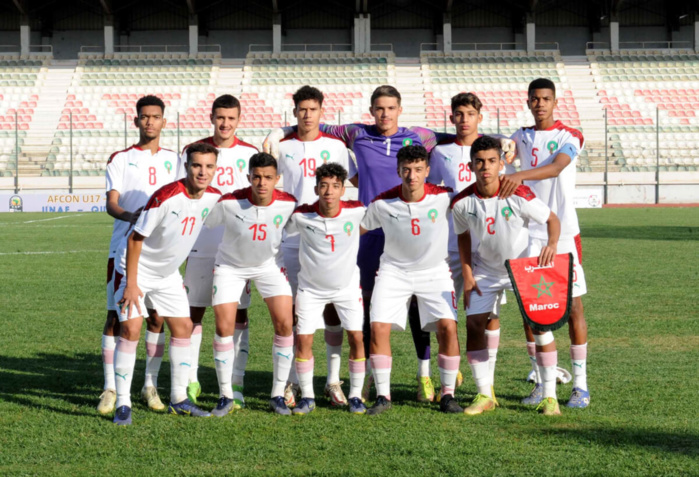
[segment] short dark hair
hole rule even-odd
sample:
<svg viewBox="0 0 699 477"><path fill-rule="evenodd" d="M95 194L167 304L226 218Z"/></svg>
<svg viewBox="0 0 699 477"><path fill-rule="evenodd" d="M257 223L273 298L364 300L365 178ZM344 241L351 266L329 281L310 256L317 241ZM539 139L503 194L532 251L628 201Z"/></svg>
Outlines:
<svg viewBox="0 0 699 477"><path fill-rule="evenodd" d="M324 95L319 89L306 85L297 90L292 97L295 107L297 107L300 102L308 100L314 100L318 102L321 107L324 100Z"/></svg>
<svg viewBox="0 0 699 477"><path fill-rule="evenodd" d="M485 136L485 135L476 139L473 143L470 150L470 157L472 161L473 159L478 152L493 149L497 151L499 157L502 158L502 148L500 140L491 136Z"/></svg>
<svg viewBox="0 0 699 477"><path fill-rule="evenodd" d="M348 173L346 169L339 164L330 162L322 165L315 170L316 184L317 186L322 178L329 178L336 177L343 185L347 177Z"/></svg>
<svg viewBox="0 0 699 477"><path fill-rule="evenodd" d="M400 168L401 163L407 162L409 163L422 161L422 160L426 161L428 167L430 163L429 154L425 148L421 145L409 145L403 147L398 151L397 156L397 164Z"/></svg>
<svg viewBox="0 0 699 477"><path fill-rule="evenodd" d="M187 164L191 164L193 154L214 154L218 158L219 151L216 147L211 144L203 142L197 142L187 147L186 152Z"/></svg>
<svg viewBox="0 0 699 477"><path fill-rule="evenodd" d="M555 97L556 92L556 88L554 83L550 79L546 78L539 78L530 82L528 88L528 96L535 90L540 89L549 89L553 91Z"/></svg>
<svg viewBox="0 0 699 477"><path fill-rule="evenodd" d="M165 105L163 101L159 97L152 95L147 95L142 97L138 100L136 104L136 108L137 116L140 116L141 109L146 106L159 106L164 114L165 109Z"/></svg>
<svg viewBox="0 0 699 477"><path fill-rule="evenodd" d="M371 96L371 105L373 106L375 100L381 97L392 97L397 98L399 106L401 103L401 96L399 92L395 87L388 85L383 85L376 88L373 92Z"/></svg>
<svg viewBox="0 0 699 477"><path fill-rule="evenodd" d="M220 96L215 99L212 105L211 113L214 114L216 109L220 108L224 109L228 109L237 108L240 114L241 110L241 105L239 100L234 96L229 94L225 94Z"/></svg>
<svg viewBox="0 0 699 477"><path fill-rule="evenodd" d="M271 155L267 153L261 152L262 153L257 153L251 156L249 160L249 171L251 172L254 168L267 167L271 166L278 170L277 160Z"/></svg>
<svg viewBox="0 0 699 477"><path fill-rule="evenodd" d="M452 114L459 106L471 106L475 109L480 113L482 107L482 103L480 99L474 94L469 92L465 93L462 92L456 95L451 98L451 106Z"/></svg>

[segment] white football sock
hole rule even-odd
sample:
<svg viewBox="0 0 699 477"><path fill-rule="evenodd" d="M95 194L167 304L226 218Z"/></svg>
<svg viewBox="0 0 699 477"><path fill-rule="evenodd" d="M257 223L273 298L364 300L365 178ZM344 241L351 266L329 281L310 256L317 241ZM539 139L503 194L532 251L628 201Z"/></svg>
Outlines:
<svg viewBox="0 0 699 477"><path fill-rule="evenodd" d="M114 369L114 360L117 341L117 337L106 335L102 335L102 355L104 375L104 390L110 389L115 390L116 389Z"/></svg>
<svg viewBox="0 0 699 477"><path fill-rule="evenodd" d="M237 386L244 386L244 379L249 353L249 328L247 320L245 323L236 323L233 337L235 357L233 365L233 384Z"/></svg>
<svg viewBox="0 0 699 477"><path fill-rule="evenodd" d="M313 386L314 362L314 357L309 358L311 359L303 360L295 357L295 365L298 378L299 384L303 398L308 398L315 399L315 396Z"/></svg>
<svg viewBox="0 0 699 477"><path fill-rule="evenodd" d="M233 395L232 383L231 382L234 365L234 340L233 336L221 337L216 333L213 344L215 365L216 373L219 385L220 395L232 399Z"/></svg>
<svg viewBox="0 0 699 477"><path fill-rule="evenodd" d="M537 361L539 365L543 388L543 397L546 398L551 397L556 399L557 359L557 351L551 351L549 352L537 352Z"/></svg>
<svg viewBox="0 0 699 477"><path fill-rule="evenodd" d="M202 340L202 333L203 329L201 323L193 323L193 329L191 337L191 367L188 380L191 383L198 382L198 372L200 351Z"/></svg>
<svg viewBox="0 0 699 477"><path fill-rule="evenodd" d="M119 338L116 348L114 363L116 381L115 385L117 396L116 407L126 406L131 407L131 400L130 393L136 359L136 352L138 341L130 341L123 338Z"/></svg>
<svg viewBox="0 0 699 477"><path fill-rule="evenodd" d="M467 357L478 393L492 398L490 374L488 356L488 351L484 348L483 350L479 350L467 352Z"/></svg>
<svg viewBox="0 0 699 477"><path fill-rule="evenodd" d="M352 398L356 397L361 399L361 393L366 374L366 368L367 360L363 358L359 360L354 360L350 359L349 362L350 389L348 398Z"/></svg>
<svg viewBox="0 0 699 477"><path fill-rule="evenodd" d="M440 376L442 395L449 395L454 396L457 374L459 370L460 359L460 355L452 356L447 356L439 353L438 357L438 361Z"/></svg>
<svg viewBox="0 0 699 477"><path fill-rule="evenodd" d="M587 343L580 345L571 345L570 350L574 380L573 381L573 387L579 388L586 391L587 389L586 361L587 355Z"/></svg>
<svg viewBox="0 0 699 477"><path fill-rule="evenodd" d="M500 333L500 329L495 330L485 330L485 334L487 343L489 368L491 385L494 385L494 376L497 358L498 349L499 345Z"/></svg>
<svg viewBox="0 0 699 477"><path fill-rule="evenodd" d="M158 376L164 353L165 333L154 333L146 330L145 340L146 344L146 367L144 387L157 387Z"/></svg>
<svg viewBox="0 0 699 477"><path fill-rule="evenodd" d="M191 366L191 338L177 338L171 337L169 348L169 355L171 371L171 391L170 395L171 403L175 404L184 401L187 397L186 391L189 375L189 370Z"/></svg>
<svg viewBox="0 0 699 477"><path fill-rule="evenodd" d="M341 325L330 326L326 326L324 335L326 344L327 366L327 375L326 384L338 383L340 380L340 375L341 357L343 336Z"/></svg>
<svg viewBox="0 0 699 477"><path fill-rule="evenodd" d="M389 400L391 399L390 392L390 382L392 366L392 357L385 355L371 355L370 359L372 363L372 369L377 396L383 396Z"/></svg>
<svg viewBox="0 0 699 477"><path fill-rule="evenodd" d="M287 381L289 380L289 375L291 370L294 357L293 340L293 335L283 337L275 334L274 338L274 342L272 350L273 358L273 384L271 393L271 397L283 396Z"/></svg>
<svg viewBox="0 0 699 477"><path fill-rule="evenodd" d="M431 375L431 361L432 360L428 359L425 360L417 358L418 366L418 371L417 373L418 377L423 377L425 376L430 377Z"/></svg>

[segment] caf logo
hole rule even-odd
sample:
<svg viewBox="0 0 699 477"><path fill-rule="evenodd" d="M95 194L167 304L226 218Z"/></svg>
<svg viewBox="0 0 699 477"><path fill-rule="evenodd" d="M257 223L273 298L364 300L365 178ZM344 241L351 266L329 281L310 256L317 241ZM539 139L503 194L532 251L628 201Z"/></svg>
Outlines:
<svg viewBox="0 0 699 477"><path fill-rule="evenodd" d="M9 211L12 212L22 212L23 210L23 201L21 197L17 195L13 195L9 200Z"/></svg>

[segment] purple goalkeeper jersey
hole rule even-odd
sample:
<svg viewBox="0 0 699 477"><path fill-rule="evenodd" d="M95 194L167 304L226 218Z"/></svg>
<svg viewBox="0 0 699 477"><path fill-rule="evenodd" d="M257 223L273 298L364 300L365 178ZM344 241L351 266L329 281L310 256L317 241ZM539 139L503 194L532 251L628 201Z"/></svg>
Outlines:
<svg viewBox="0 0 699 477"><path fill-rule="evenodd" d="M427 129L417 127L409 128L399 127L397 133L391 136L384 136L380 134L374 125L353 124L334 126L322 124L320 127L321 131L343 139L356 156L357 166L350 160L349 169L349 178L358 174L358 198L366 207L379 194L400 184L401 180L397 173L397 152L405 145L423 145L429 152L443 136Z"/></svg>

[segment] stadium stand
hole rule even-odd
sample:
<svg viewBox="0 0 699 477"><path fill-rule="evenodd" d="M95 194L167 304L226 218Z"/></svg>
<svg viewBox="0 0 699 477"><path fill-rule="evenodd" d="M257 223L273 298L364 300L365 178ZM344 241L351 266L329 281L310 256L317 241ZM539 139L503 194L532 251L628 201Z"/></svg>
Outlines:
<svg viewBox="0 0 699 477"><path fill-rule="evenodd" d="M623 171L654 171L659 156L660 171L695 171L699 166L695 151L699 143L699 122L696 117L699 112L699 59L693 51L646 50L626 52L622 54L600 53L595 52L588 55L599 102L607 111L611 148L611 160ZM658 154L655 137L657 121L660 125L659 138L662 145Z"/></svg>

